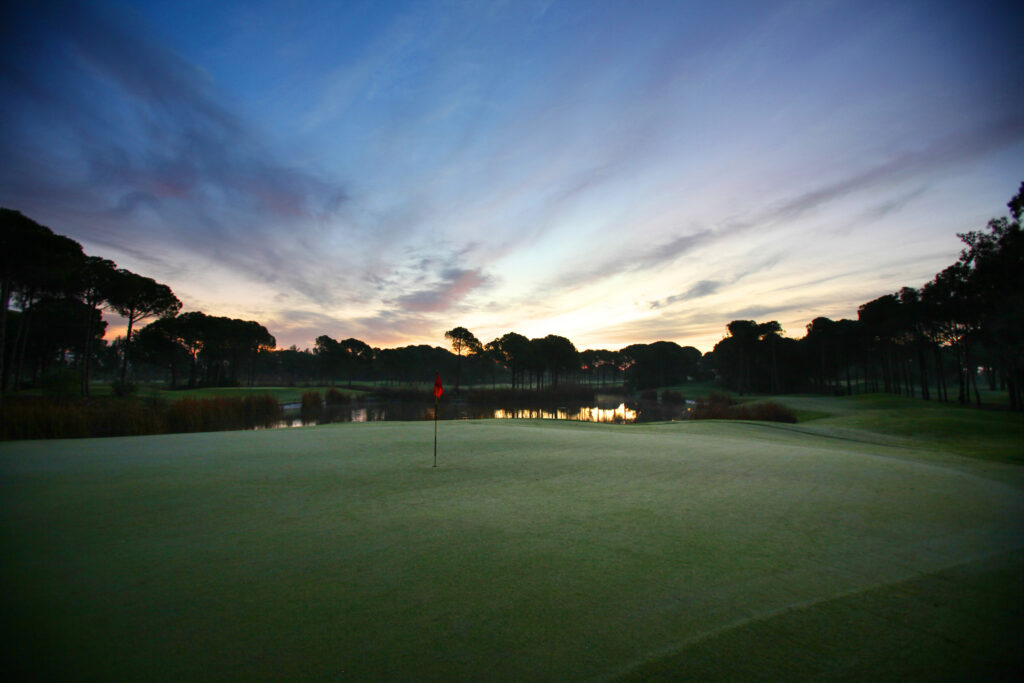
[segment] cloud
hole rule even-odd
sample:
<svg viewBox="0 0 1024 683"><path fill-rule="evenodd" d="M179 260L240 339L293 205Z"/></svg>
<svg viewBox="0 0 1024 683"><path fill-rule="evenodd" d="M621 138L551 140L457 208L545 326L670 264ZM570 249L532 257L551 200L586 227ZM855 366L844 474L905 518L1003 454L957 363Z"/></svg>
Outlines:
<svg viewBox="0 0 1024 683"><path fill-rule="evenodd" d="M666 307L678 302L688 301L710 295L717 292L724 283L720 281L708 280L700 280L684 293L667 297L658 301L651 302L650 307L652 310Z"/></svg>
<svg viewBox="0 0 1024 683"><path fill-rule="evenodd" d="M458 304L472 291L488 283L488 277L478 269L470 269L448 268L441 273L441 282L434 286L416 291L399 297L393 301L401 310L415 312L439 312L448 310Z"/></svg>
<svg viewBox="0 0 1024 683"><path fill-rule="evenodd" d="M864 211L863 216L866 221L876 221L888 215L899 212L907 205L919 197L927 191L928 185L923 185L915 189L869 207Z"/></svg>
<svg viewBox="0 0 1024 683"><path fill-rule="evenodd" d="M9 123L0 140L0 149L7 161L0 170L0 201L15 203L34 215L58 215L99 245L142 252L163 246L192 251L199 260L215 254L219 263L252 278L275 280L307 292L311 283L293 264L310 261L308 256L289 263L282 256L299 257L293 244L316 235L322 222L338 215L349 199L343 184L281 161L228 105L208 74L159 42L147 25L130 9L97 3L40 2L24 5L8 16L10 33L24 32L38 41L39 49L27 49L16 43L2 48L0 90Z"/></svg>
<svg viewBox="0 0 1024 683"><path fill-rule="evenodd" d="M958 132L933 141L920 151L900 154L859 172L851 173L836 182L821 185L812 190L794 195L753 211L743 218L727 220L713 227L692 228L668 240L645 249L625 253L576 271L569 271L538 289L547 292L581 287L615 275L642 272L665 267L685 255L732 238L754 229L764 231L779 225L788 225L817 209L861 192L935 174L947 167L968 162L1024 141L1024 116L1009 116L993 123ZM876 218L898 210L918 197L926 190L924 186L869 209L868 213ZM654 308L685 300L686 293L655 302Z"/></svg>
<svg viewBox="0 0 1024 683"><path fill-rule="evenodd" d="M920 151L899 154L889 160L848 176L836 182L822 186L784 201L762 214L761 220L767 222L791 221L824 205L865 190L936 173L946 167L974 160L990 153L1005 149L1024 140L1024 112L1017 113L969 130L962 130L933 141ZM909 193L886 211L894 210L919 195L921 191Z"/></svg>
<svg viewBox="0 0 1024 683"><path fill-rule="evenodd" d="M720 319L734 320L757 319L788 311L800 309L806 307L806 302L790 303L771 305L753 305L739 309L723 315L720 315Z"/></svg>

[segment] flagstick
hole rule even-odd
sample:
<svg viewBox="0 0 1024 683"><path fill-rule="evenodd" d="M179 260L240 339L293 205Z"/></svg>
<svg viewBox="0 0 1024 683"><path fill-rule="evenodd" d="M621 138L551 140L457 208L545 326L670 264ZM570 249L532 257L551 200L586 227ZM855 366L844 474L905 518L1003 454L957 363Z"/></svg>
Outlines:
<svg viewBox="0 0 1024 683"><path fill-rule="evenodd" d="M438 411L438 399L435 394L435 417L434 422L435 422L434 445L434 462L433 467L437 467L437 433Z"/></svg>

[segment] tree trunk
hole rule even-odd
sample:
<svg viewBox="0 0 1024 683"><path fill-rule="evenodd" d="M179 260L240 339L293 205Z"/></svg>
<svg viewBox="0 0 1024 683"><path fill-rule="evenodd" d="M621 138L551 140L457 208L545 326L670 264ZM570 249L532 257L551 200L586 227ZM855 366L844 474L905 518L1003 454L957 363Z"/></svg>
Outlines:
<svg viewBox="0 0 1024 683"><path fill-rule="evenodd" d="M93 316L91 311L87 317L85 342L81 368L81 389L83 397L89 398L89 385L92 345L94 333L93 328ZM95 305L92 312L96 311Z"/></svg>
<svg viewBox="0 0 1024 683"><path fill-rule="evenodd" d="M942 349L937 343L934 347L934 351L936 370L936 390L938 398L942 402L947 402L948 398L944 368L942 360Z"/></svg>
<svg viewBox="0 0 1024 683"><path fill-rule="evenodd" d="M925 400L930 400L930 391L928 382L928 378L926 356L924 344L919 341L917 345L919 370L922 398Z"/></svg>
<svg viewBox="0 0 1024 683"><path fill-rule="evenodd" d="M975 397L976 408L981 406L980 395L977 386L977 375L976 368L971 366L969 352L969 348L965 343L963 356L966 373L967 387L968 394L964 403L969 402L970 398L969 394L972 389Z"/></svg>
<svg viewBox="0 0 1024 683"><path fill-rule="evenodd" d="M22 315L19 324L19 329L15 338L14 355L13 359L14 369L14 390L18 391L20 388L21 377L26 341L28 334L31 311L31 307L27 307L22 311Z"/></svg>
<svg viewBox="0 0 1024 683"><path fill-rule="evenodd" d="M5 393L8 365L6 362L6 342L8 310L12 289L10 278L6 278L0 285L0 319L0 397Z"/></svg>
<svg viewBox="0 0 1024 683"><path fill-rule="evenodd" d="M965 404L967 399L965 385L965 370L961 352L959 348L957 348L955 353L958 372L958 403Z"/></svg>
<svg viewBox="0 0 1024 683"><path fill-rule="evenodd" d="M121 383L122 391L125 387L127 367L128 366L129 354L135 309L129 309L128 324L123 352L121 375L120 383Z"/></svg>

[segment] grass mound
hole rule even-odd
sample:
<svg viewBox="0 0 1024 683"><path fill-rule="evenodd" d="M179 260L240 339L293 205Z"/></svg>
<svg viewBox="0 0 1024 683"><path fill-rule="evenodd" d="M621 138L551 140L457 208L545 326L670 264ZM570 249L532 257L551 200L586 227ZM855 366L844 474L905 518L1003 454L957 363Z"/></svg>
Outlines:
<svg viewBox="0 0 1024 683"><path fill-rule="evenodd" d="M881 394L869 394L834 398L806 396L784 396L777 399L795 411L811 431L841 437L898 445L936 452L949 452L972 458L1024 464L1024 420L1020 414L1002 410L991 410Z"/></svg>

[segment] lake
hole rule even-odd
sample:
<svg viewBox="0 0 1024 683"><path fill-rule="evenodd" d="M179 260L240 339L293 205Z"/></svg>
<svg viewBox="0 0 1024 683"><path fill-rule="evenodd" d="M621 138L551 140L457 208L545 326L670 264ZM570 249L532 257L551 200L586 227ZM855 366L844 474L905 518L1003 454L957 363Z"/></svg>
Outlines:
<svg viewBox="0 0 1024 683"><path fill-rule="evenodd" d="M680 405L653 401L623 401L621 396L599 396L592 402L559 406L514 406L472 405L464 402L444 403L439 406L438 420L473 419L547 419L624 424L687 419L693 408L692 400ZM434 420L434 403L389 401L371 401L344 405L322 405L319 412L303 414L299 403L283 404L283 418L273 428L290 428L340 422L407 421Z"/></svg>

